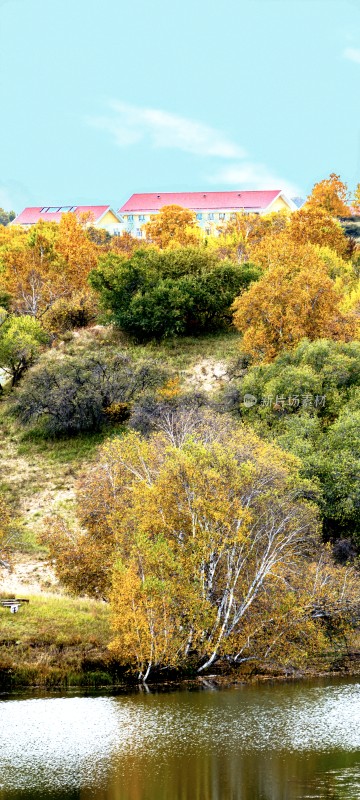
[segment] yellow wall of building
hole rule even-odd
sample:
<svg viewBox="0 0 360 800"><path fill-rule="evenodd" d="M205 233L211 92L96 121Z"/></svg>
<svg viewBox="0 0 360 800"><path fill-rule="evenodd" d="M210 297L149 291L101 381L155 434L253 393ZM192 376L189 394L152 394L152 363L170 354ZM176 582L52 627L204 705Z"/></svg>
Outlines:
<svg viewBox="0 0 360 800"><path fill-rule="evenodd" d="M269 208L266 213L268 213L280 211L285 211L291 214L291 210L287 203L284 201L282 197L278 197Z"/></svg>
<svg viewBox="0 0 360 800"><path fill-rule="evenodd" d="M100 222L101 226L107 225L110 224L119 224L118 220L112 211L109 210L101 220Z"/></svg>

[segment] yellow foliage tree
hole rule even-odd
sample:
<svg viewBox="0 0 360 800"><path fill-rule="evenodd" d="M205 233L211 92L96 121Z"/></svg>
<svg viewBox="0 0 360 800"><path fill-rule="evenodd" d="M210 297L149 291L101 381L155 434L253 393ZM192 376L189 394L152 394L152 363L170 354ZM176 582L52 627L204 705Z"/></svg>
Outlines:
<svg viewBox="0 0 360 800"><path fill-rule="evenodd" d="M76 215L72 213L62 214L61 220L58 226L58 235L56 245L56 250L59 255L64 261L67 278L71 285L72 291L82 289L86 286L86 281L90 271L96 267L99 254L99 250L96 244L89 239L86 233L85 225L87 221L86 218L82 221L77 219Z"/></svg>
<svg viewBox="0 0 360 800"><path fill-rule="evenodd" d="M53 303L56 298L69 290L69 285L64 276L64 266L56 252L55 245L58 231L55 223L48 223L40 222L35 226L24 236L22 231L16 229L15 237L11 236L7 244L3 246L1 256L3 268L1 276L1 289L10 293L12 300L12 310L19 314L29 314L38 318Z"/></svg>
<svg viewBox="0 0 360 800"><path fill-rule="evenodd" d="M309 553L317 551L317 513L313 504L302 499L311 487L299 479L297 459L260 440L253 431L228 421L217 431L211 417L204 417L201 424L176 445L172 436L159 433L144 441L136 432L107 442L101 449L97 463L81 482L79 501L81 529L77 534L62 530L59 519L49 539L52 554L57 559L61 577L76 590L111 599L114 634L111 650L120 661L138 671L139 679L146 680L152 669L182 666L190 657L201 673L222 657L235 664L250 660L260 663L303 664L313 652L325 650L328 640L316 620L323 613L345 607L349 596L345 584L336 583L336 574L330 563L312 563Z"/></svg>
<svg viewBox="0 0 360 800"><path fill-rule="evenodd" d="M288 234L291 239L299 244L310 243L330 248L336 252L340 257L344 257L347 253L348 249L348 242L340 223L327 211L319 205L312 205L309 203L298 211L292 214L289 223Z"/></svg>
<svg viewBox="0 0 360 800"><path fill-rule="evenodd" d="M201 232L196 222L196 216L194 212L190 210L174 204L162 207L158 214L152 215L150 220L144 227L146 233L146 237L154 244L161 248L184 246L198 244L201 237Z"/></svg>
<svg viewBox="0 0 360 800"><path fill-rule="evenodd" d="M256 254L259 263L267 268L262 278L236 299L233 305L235 327L243 333L242 347L256 359L272 360L282 349L295 347L303 337L313 340L319 338L333 338L346 341L353 336L355 331L353 314L344 314L341 310L343 292L329 276L325 263L314 245L298 245L292 242L286 242L279 237L272 242L272 247L260 245Z"/></svg>
<svg viewBox="0 0 360 800"><path fill-rule="evenodd" d="M10 293L12 300L12 310L20 314L29 314L40 318L60 298L70 297L74 291L89 291L87 280L88 272L97 265L98 247L88 239L85 230L73 214L64 214L59 225L41 221L24 234L21 228L6 229L6 234L2 234L0 242L0 255L2 267L0 278L0 290Z"/></svg>
<svg viewBox="0 0 360 800"><path fill-rule="evenodd" d="M354 318L355 329L355 333L354 335L356 339L360 339L360 281L358 280L356 284L345 294L341 304L341 308L342 312L346 315L352 314Z"/></svg>
<svg viewBox="0 0 360 800"><path fill-rule="evenodd" d="M224 435L224 441L204 443L188 436L181 447L172 446L161 433L145 442L135 433L104 446L97 474L102 485L101 502L95 500L97 512L87 490L88 514L98 530L112 531L116 565L111 596L115 637L112 647L115 654L127 663L136 664L140 677L147 678L150 669L160 666L176 666L194 651L202 669L207 669L221 654L235 657L258 627L264 604L276 616L280 597L283 593L283 573L295 563L305 541L317 525L311 505L294 501L294 488L297 482L297 462L277 449L263 443L251 432L241 429ZM100 518L105 513L105 529ZM107 475L107 489L102 480Z"/></svg>
<svg viewBox="0 0 360 800"><path fill-rule="evenodd" d="M333 216L349 216L350 212L349 207L349 194L347 185L341 179L339 175L331 172L330 177L315 184L311 193L306 202L306 207L321 208L329 214Z"/></svg>

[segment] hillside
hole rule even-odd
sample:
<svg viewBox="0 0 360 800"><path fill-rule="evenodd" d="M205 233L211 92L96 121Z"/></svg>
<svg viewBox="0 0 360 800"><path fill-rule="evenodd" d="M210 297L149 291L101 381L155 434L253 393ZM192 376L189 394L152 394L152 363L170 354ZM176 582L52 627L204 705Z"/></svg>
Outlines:
<svg viewBox="0 0 360 800"><path fill-rule="evenodd" d="M96 461L98 446L107 439L118 436L119 430L113 427L96 434L81 434L73 438L48 439L37 433L22 428L12 414L12 397L0 403L2 456L0 467L1 491L13 510L16 521L16 542L11 561L11 569L0 568L0 597L24 596L31 599L28 607L22 607L17 615L10 615L8 609L0 609L0 684L16 686L34 682L49 686L60 683L68 685L110 683L117 673L107 650L110 635L108 607L97 600L72 598L57 578L45 547L38 541L50 514L59 513L71 521L75 516L75 489L77 478ZM229 381L228 372L238 359L238 336L233 334L174 341L164 344L135 347L114 330L97 326L93 329L75 331L40 358L43 364L73 356L100 353L106 348L107 353L127 353L139 360L154 359L170 372L180 376L180 384L184 390L201 391L212 397Z"/></svg>
<svg viewBox="0 0 360 800"><path fill-rule="evenodd" d="M5 686L32 683L49 686L53 685L102 684L121 679L124 673L106 648L111 636L108 605L98 600L72 597L54 574L54 566L41 539L50 514L60 514L71 526L76 520L76 483L97 461L98 448L102 443L116 439L123 434L124 426L111 424L96 433L83 433L73 437L51 438L44 436L39 426L24 428L13 416L14 397L10 394L0 405L2 438L1 486L3 494L13 510L15 520L16 542L12 556L11 570L1 569L1 596L24 596L30 598L30 606L22 607L17 615L10 615L7 609L0 609L0 672ZM239 382L248 380L239 348L239 337L232 333L214 336L173 340L162 344L134 345L113 328L95 327L67 334L51 349L44 352L39 362L43 366L62 362L75 357L96 356L106 351L108 358L120 353L126 355L139 364L154 362L169 376L178 380L177 391L182 395L201 393L206 404L222 406L224 397L233 397L238 391ZM331 662L324 660L321 667L329 669Z"/></svg>

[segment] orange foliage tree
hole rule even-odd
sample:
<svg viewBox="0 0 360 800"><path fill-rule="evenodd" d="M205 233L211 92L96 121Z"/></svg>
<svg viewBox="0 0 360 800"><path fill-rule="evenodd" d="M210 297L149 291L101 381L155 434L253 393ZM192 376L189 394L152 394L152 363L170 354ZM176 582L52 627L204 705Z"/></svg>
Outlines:
<svg viewBox="0 0 360 800"><path fill-rule="evenodd" d="M196 216L194 212L186 208L174 204L162 207L158 214L152 215L150 221L144 225L147 238L153 243L162 249L171 246L185 246L199 243L200 230L196 222Z"/></svg>
<svg viewBox="0 0 360 800"><path fill-rule="evenodd" d="M329 177L315 184L311 193L307 201L306 205L312 207L319 207L323 209L331 215L336 216L350 216L349 203L349 194L347 185L341 179L339 175L331 173Z"/></svg>
<svg viewBox="0 0 360 800"><path fill-rule="evenodd" d="M1 272L0 277L0 290L9 293L12 299L12 310L19 314L28 314L40 318L54 303L59 298L70 297L74 291L85 290L89 292L87 281L88 272L97 264L98 251L97 246L88 239L86 231L73 214L64 214L59 225L41 221L35 225L26 234L21 228L6 229L7 241L2 234L0 245Z"/></svg>
<svg viewBox="0 0 360 800"><path fill-rule="evenodd" d="M332 215L319 205L306 204L303 208L292 214L289 223L288 234L291 239L299 244L304 244L307 242L321 246L329 247L336 252L339 256L344 257L348 251L348 241L340 224Z"/></svg>
<svg viewBox="0 0 360 800"><path fill-rule="evenodd" d="M302 338L306 337L312 340L319 338L332 338L346 341L355 333L353 314L344 314L340 309L343 298L343 292L329 276L326 265L317 249L311 244L299 245L294 242L281 240L280 237L272 242L272 248L266 247L257 253L260 264L267 268L261 279L235 300L233 305L234 315L233 321L236 328L243 333L242 345L245 351L257 359L272 360L281 350L296 346Z"/></svg>

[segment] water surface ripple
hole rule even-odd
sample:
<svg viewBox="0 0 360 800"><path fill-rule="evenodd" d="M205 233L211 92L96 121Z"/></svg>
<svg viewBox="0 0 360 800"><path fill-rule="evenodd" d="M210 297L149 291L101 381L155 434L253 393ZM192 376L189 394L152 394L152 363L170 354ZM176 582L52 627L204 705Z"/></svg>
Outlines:
<svg viewBox="0 0 360 800"><path fill-rule="evenodd" d="M255 686L222 691L179 691L167 694L137 694L113 697L65 697L26 699L4 699L0 701L0 799L30 798L36 800L55 797L106 800L243 800L296 800L306 798L360 799L360 684L355 681L327 683Z"/></svg>

